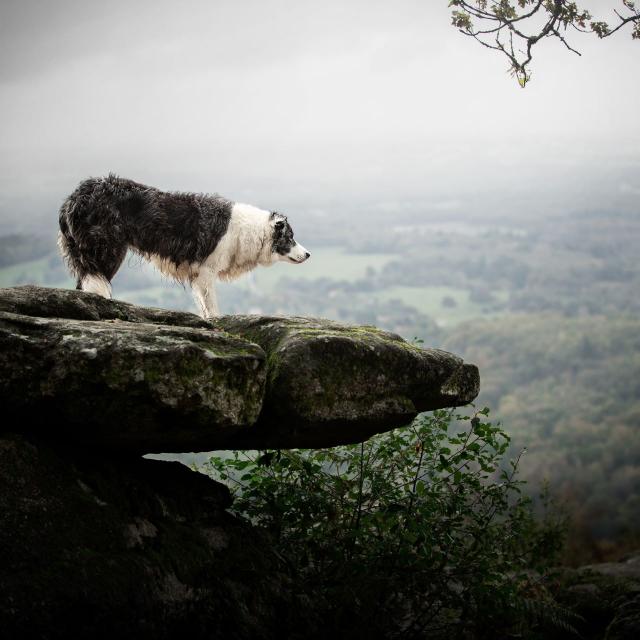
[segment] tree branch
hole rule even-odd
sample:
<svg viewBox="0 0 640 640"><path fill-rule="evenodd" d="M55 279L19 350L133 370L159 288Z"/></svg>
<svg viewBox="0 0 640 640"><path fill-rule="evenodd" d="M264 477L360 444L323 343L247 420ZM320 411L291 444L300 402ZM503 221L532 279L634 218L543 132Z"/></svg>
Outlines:
<svg viewBox="0 0 640 640"><path fill-rule="evenodd" d="M634 25L631 35L633 39L640 39L640 11L633 0L621 0L625 14L614 8L617 24L612 28L605 22L592 19L591 14L578 6L578 2L571 0L450 0L449 5L452 9L452 23L463 34L473 38L484 47L501 52L509 61L511 74L516 76L522 88L531 78L529 66L532 61L534 47L545 38L556 38L571 52L581 55L568 41L566 32L569 27L583 33L594 33L600 38L609 37L628 24ZM500 36L506 32L510 33L507 42Z"/></svg>

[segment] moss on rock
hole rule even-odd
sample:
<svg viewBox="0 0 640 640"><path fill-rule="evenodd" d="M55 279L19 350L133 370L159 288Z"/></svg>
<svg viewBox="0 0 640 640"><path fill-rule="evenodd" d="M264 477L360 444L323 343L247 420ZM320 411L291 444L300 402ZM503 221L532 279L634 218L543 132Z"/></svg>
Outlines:
<svg viewBox="0 0 640 640"><path fill-rule="evenodd" d="M265 403L259 422L261 433L255 435L258 439L263 436L265 445L283 447L292 440L299 446L326 446L362 440L374 433L406 424L420 411L466 404L475 398L479 390L479 378L476 366L466 365L458 356L436 349L422 349L405 341L398 335L372 327L354 327L316 318L245 316L228 316L213 320L216 327L259 344L267 353L268 370Z"/></svg>

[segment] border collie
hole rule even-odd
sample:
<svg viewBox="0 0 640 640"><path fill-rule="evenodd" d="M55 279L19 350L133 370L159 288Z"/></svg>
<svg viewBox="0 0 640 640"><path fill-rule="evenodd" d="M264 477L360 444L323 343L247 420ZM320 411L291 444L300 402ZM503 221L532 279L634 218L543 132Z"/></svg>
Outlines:
<svg viewBox="0 0 640 640"><path fill-rule="evenodd" d="M129 248L155 264L162 273L180 282L190 284L203 318L219 315L214 284L216 279L232 280L260 265L269 266L279 261L299 264L311 257L308 251L294 240L292 230L285 216L249 205L231 201L216 194L212 195L177 192L166 192L109 174L103 178L88 178L63 203L59 215L60 230L58 242L62 254L70 270L77 280L76 288L111 298L111 281L121 265Z"/></svg>

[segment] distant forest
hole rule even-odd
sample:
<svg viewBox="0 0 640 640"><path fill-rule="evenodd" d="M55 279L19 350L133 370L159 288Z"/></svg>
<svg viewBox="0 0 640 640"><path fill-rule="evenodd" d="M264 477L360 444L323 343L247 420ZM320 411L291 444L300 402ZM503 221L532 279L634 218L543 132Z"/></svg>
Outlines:
<svg viewBox="0 0 640 640"><path fill-rule="evenodd" d="M452 350L480 367L483 388L476 405L488 405L512 437L512 452L528 447L522 463L531 493L536 494L545 480L571 521L567 562L611 558L640 543L640 267L636 256L640 240L640 215L600 211L522 216L429 215L417 210L398 214L376 211L367 216L344 216L340 225L299 214L291 217L298 239L313 252L309 263L296 268L283 265L257 271L246 280L220 286L220 303L223 313L270 313L326 316L343 322L377 325L432 346ZM0 237L0 286L28 283L73 287L55 248L55 232L45 235ZM164 279L132 255L114 281L114 296L141 304L194 310L188 290Z"/></svg>

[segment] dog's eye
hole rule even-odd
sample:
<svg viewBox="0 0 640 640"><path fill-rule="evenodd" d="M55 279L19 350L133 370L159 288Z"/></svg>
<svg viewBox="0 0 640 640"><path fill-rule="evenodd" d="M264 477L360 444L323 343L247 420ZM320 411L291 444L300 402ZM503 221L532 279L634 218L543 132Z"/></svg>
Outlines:
<svg viewBox="0 0 640 640"><path fill-rule="evenodd" d="M284 227L284 221L277 221L275 225L275 229L279 231L281 231Z"/></svg>

